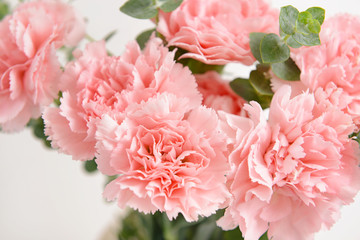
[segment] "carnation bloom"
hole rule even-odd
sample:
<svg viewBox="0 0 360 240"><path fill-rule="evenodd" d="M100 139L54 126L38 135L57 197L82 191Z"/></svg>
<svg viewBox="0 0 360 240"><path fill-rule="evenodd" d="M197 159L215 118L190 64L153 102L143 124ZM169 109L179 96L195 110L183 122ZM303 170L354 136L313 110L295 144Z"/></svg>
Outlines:
<svg viewBox="0 0 360 240"><path fill-rule="evenodd" d="M321 98L323 99L325 95L334 95L329 93L337 92L339 98L342 103L336 102L337 106L342 108L343 111L350 114L358 125L360 124L360 38L359 34L360 30L360 17L347 14L341 14L333 17L325 21L320 32L321 45L312 47L303 47L293 53L292 57L301 70L301 82L314 93L321 88ZM331 102L334 100L328 100Z"/></svg>
<svg viewBox="0 0 360 240"><path fill-rule="evenodd" d="M43 106L50 104L57 96L59 89L59 79L61 74L60 65L56 56L55 50L64 45L76 45L84 35L84 21L77 15L72 7L59 1L35 1L22 4L14 11L12 15L4 18L0 23L0 31L1 35L0 44L0 127L7 131L13 131L22 129L31 118L39 117Z"/></svg>
<svg viewBox="0 0 360 240"><path fill-rule="evenodd" d="M255 101L245 107L251 117L247 119L227 114L220 114L225 123L224 129L233 140L233 150L229 157L230 164L232 164L232 173L229 177L230 181L230 191L233 196L223 218L217 223L225 229L230 229L239 226L246 240L256 240L268 230L268 237L275 240L302 240L313 239L313 235L323 227L328 228L337 220L341 205L350 203L360 187L359 149L356 142L347 137L354 129L351 117L336 108L328 108L326 112L319 111L314 96L307 92L290 99L291 91L290 86L283 86L275 94L270 107L269 119L267 122L259 105Z"/></svg>
<svg viewBox="0 0 360 240"><path fill-rule="evenodd" d="M266 0L227 0L223 1L213 0L184 0L180 7L169 13L160 12L157 30L165 37L169 45L178 47L188 51L182 58L193 58L204 63L220 65L235 61L248 65L255 63L255 58L252 56L249 44L249 34L252 32L278 32L278 11L270 7Z"/></svg>
<svg viewBox="0 0 360 240"><path fill-rule="evenodd" d="M96 123L105 113L120 122L123 118L124 112L130 103L140 102L149 98L160 92L171 92L182 97L190 98L189 106L193 108L201 104L201 96L197 90L196 82L189 69L184 67L180 64L174 62L174 53L161 45L161 40L157 38L152 38L142 53L136 42L131 42L127 47L125 54L120 57L107 55L104 41L88 44L84 52L75 51L76 61L67 64L62 81L64 90L60 108L49 108L44 112L45 132L49 137L54 147L78 160L88 160L93 158L95 154L95 139Z"/></svg>
<svg viewBox="0 0 360 240"><path fill-rule="evenodd" d="M220 74L214 71L209 71L203 74L199 74L195 75L198 84L198 88L203 97L203 104L208 107L212 108L215 110L221 110L233 114L240 115L243 113L242 108L246 101L242 98L233 92L234 91L230 88L229 81L223 80L220 75Z"/></svg>
<svg viewBox="0 0 360 240"><path fill-rule="evenodd" d="M208 216L214 213L227 199L229 195L225 185L228 168L224 135L218 129L219 120L214 110L201 106L191 110L189 98L179 98L172 94L164 92L138 104L133 104L128 107L125 118L121 124L107 115L103 117L98 126L96 137L98 141L96 161L101 172L107 175L117 175L119 176L105 187L104 196L109 200L117 199L119 207L129 206L145 213L154 212L158 210L166 213L170 219L175 218L181 212L187 221L195 221L199 216Z"/></svg>

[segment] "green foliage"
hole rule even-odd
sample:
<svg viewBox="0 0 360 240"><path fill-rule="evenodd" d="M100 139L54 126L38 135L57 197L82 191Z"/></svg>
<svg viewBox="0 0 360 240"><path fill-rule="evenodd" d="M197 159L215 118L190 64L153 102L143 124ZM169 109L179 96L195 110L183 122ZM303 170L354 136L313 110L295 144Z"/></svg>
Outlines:
<svg viewBox="0 0 360 240"><path fill-rule="evenodd" d="M281 8L279 20L280 20L280 34L282 37L283 41L287 43L291 47L297 48L301 46L312 46L319 45L320 43L319 33L321 29L321 24L323 23L325 16L325 10L321 8L317 7L313 7L306 10L307 11L300 12L295 8L291 6L286 6Z"/></svg>
<svg viewBox="0 0 360 240"><path fill-rule="evenodd" d="M263 62L260 51L260 47L262 39L264 38L266 34L261 32L252 32L254 33L250 33L250 47L253 55L260 63L264 63Z"/></svg>
<svg viewBox="0 0 360 240"><path fill-rule="evenodd" d="M140 19L148 19L153 18L157 15L158 11L152 0L130 0L120 7L120 11L132 17Z"/></svg>
<svg viewBox="0 0 360 240"><path fill-rule="evenodd" d="M183 0L128 0L127 2L120 7L120 11L132 17L140 19L148 19L153 18L157 16L159 10L161 10L165 12L170 12L176 9L181 4Z"/></svg>
<svg viewBox="0 0 360 240"><path fill-rule="evenodd" d="M298 33L294 33L296 34L292 35L293 39L298 43L304 46L312 46L319 45L320 43L320 39L318 34L312 33L306 35Z"/></svg>
<svg viewBox="0 0 360 240"><path fill-rule="evenodd" d="M153 32L155 32L155 28L151 29L150 29L143 32L139 34L136 38L137 43L138 43L141 49L144 49L147 42L150 38Z"/></svg>
<svg viewBox="0 0 360 240"><path fill-rule="evenodd" d="M178 7L180 6L183 1L184 0L157 0L159 8L163 11L166 12L170 12L174 10Z"/></svg>
<svg viewBox="0 0 360 240"><path fill-rule="evenodd" d="M188 66L192 73L195 74L202 74L208 71L216 71L220 73L223 70L224 66L225 65L211 65L203 63L194 59L190 59L190 58L188 59L183 59L179 61L181 63L186 66Z"/></svg>
<svg viewBox="0 0 360 240"><path fill-rule="evenodd" d="M54 103L56 106L60 106L61 105L61 101L60 100L62 97L62 92L60 91L59 90L58 97L57 99L54 99Z"/></svg>
<svg viewBox="0 0 360 240"><path fill-rule="evenodd" d="M300 80L300 75L301 71L300 70L295 63L290 57L289 59L284 62L276 63L271 64L271 68L274 74L278 77L282 79L292 81L296 81Z"/></svg>
<svg viewBox="0 0 360 240"><path fill-rule="evenodd" d="M321 24L324 22L325 12L322 8L316 7L310 8L304 12L300 12L295 8L291 6L286 6L281 8L279 19L280 27L280 37L273 33L268 34L260 33L250 33L250 47L254 57L261 63L277 63L286 61L290 56L290 51L289 47L298 48L302 46L310 46L319 45L320 43L319 33L321 29Z"/></svg>
<svg viewBox="0 0 360 240"><path fill-rule="evenodd" d="M0 20L1 20L8 14L10 10L8 4L4 2L1 0L0 3Z"/></svg>
<svg viewBox="0 0 360 240"><path fill-rule="evenodd" d="M296 20L298 16L299 12L297 9L292 6L289 5L289 6L282 7L280 11L279 20L281 30L285 33L291 35L294 33L296 24Z"/></svg>
<svg viewBox="0 0 360 240"><path fill-rule="evenodd" d="M360 130L359 132L355 132L350 135L349 134L349 138L353 139L354 140L359 143L360 146Z"/></svg>
<svg viewBox="0 0 360 240"><path fill-rule="evenodd" d="M34 136L38 138L43 142L46 147L51 148L51 143L48 139L47 141L47 137L44 132L45 125L43 120L41 117L36 119L32 119L28 122L27 126L31 128L33 128L32 129Z"/></svg>
<svg viewBox="0 0 360 240"><path fill-rule="evenodd" d="M294 35L290 35L292 36L287 36L286 43L289 47L294 48L299 48L303 46L294 39ZM280 30L281 32L281 29Z"/></svg>
<svg viewBox="0 0 360 240"><path fill-rule="evenodd" d="M290 50L288 46L284 43L278 35L271 33L270 34L266 34L262 39L260 43L260 52L263 63L276 63L286 61L290 56Z"/></svg>
<svg viewBox="0 0 360 240"><path fill-rule="evenodd" d="M122 221L121 228L118 233L118 240L132 239L141 240L235 240L244 240L238 227L230 231L224 231L219 227L216 224L217 219L222 216L224 211L220 210L215 214L206 218L201 218L195 222L187 222L181 214L174 220L170 221L165 213L156 212L155 214L145 214L132 210L128 214Z"/></svg>
<svg viewBox="0 0 360 240"><path fill-rule="evenodd" d="M299 33L306 34L311 33L310 29L309 28L308 24L311 24L312 16L309 12L304 11L304 12L299 13L296 22L296 26L294 30Z"/></svg>
<svg viewBox="0 0 360 240"><path fill-rule="evenodd" d="M261 95L272 96L273 94L273 93L270 86L270 79L265 77L264 73L258 70L257 70L250 72L250 77L249 79L250 83L256 91L258 93Z"/></svg>
<svg viewBox="0 0 360 240"><path fill-rule="evenodd" d="M325 10L321 8L317 7L312 7L306 10L306 11L310 13L314 19L315 19L320 23L318 24L322 25L325 19Z"/></svg>
<svg viewBox="0 0 360 240"><path fill-rule="evenodd" d="M109 33L103 38L105 42L108 42L110 39L111 41L111 39L117 32L117 30L114 30Z"/></svg>
<svg viewBox="0 0 360 240"><path fill-rule="evenodd" d="M197 60L191 58L187 58L179 59L183 54L187 53L187 51L183 49L178 48L170 47L170 51L176 50L175 56L175 60L183 65L189 68L193 74L202 74L208 71L215 71L221 73L225 66L223 65L214 65L206 64Z"/></svg>
<svg viewBox="0 0 360 240"><path fill-rule="evenodd" d="M237 78L230 82L230 86L235 93L240 96L247 101L254 101L252 100L258 101L258 95L253 87L250 83L249 79L239 78Z"/></svg>
<svg viewBox="0 0 360 240"><path fill-rule="evenodd" d="M267 234L267 232L266 232L258 239L261 240L269 240Z"/></svg>
<svg viewBox="0 0 360 240"><path fill-rule="evenodd" d="M267 75L267 67L263 65L258 65L259 67L255 70L250 73L250 79L238 78L230 82L230 86L235 93L243 98L247 101L257 101L264 109L269 107L273 94L270 85L270 79Z"/></svg>
<svg viewBox="0 0 360 240"><path fill-rule="evenodd" d="M302 46L312 46L319 45L320 43L319 33L325 17L325 13L324 9L317 7L313 7L306 10L307 11L300 12L294 7L289 5L281 8L279 19L280 28L279 30L280 36L273 33L266 34L257 32L253 33L250 33L250 46L253 56L262 64L270 64L275 75L282 79L292 81L300 80L300 70L292 59L290 59L290 47L294 48L298 48ZM255 82L252 82L253 86L257 86ZM245 88L250 87L247 84ZM248 93L250 96L254 93Z"/></svg>
<svg viewBox="0 0 360 240"><path fill-rule="evenodd" d="M152 235L152 231L153 223L151 220L152 215L146 215L140 214L135 211L131 211L123 221L122 219L122 226L121 230L118 234L118 239L121 240L135 239L138 240L150 240Z"/></svg>
<svg viewBox="0 0 360 240"><path fill-rule="evenodd" d="M224 240L244 240L244 239L241 232L240 232L239 228L235 228L235 229L229 231L225 231L224 234Z"/></svg>
<svg viewBox="0 0 360 240"><path fill-rule="evenodd" d="M84 168L86 172L91 173L96 172L97 170L97 163L95 162L95 158L91 160L89 160L84 162Z"/></svg>

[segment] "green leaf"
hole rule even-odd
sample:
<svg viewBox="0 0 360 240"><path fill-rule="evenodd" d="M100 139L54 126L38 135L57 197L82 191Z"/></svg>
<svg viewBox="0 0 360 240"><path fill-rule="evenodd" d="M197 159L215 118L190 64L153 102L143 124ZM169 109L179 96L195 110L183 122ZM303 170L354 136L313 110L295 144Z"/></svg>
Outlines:
<svg viewBox="0 0 360 240"><path fill-rule="evenodd" d="M92 173L94 172L97 171L97 163L95 161L95 157L94 159L86 161L84 164L84 169L87 171L85 172Z"/></svg>
<svg viewBox="0 0 360 240"><path fill-rule="evenodd" d="M52 148L51 143L51 141L44 139L43 140L44 145L48 148Z"/></svg>
<svg viewBox="0 0 360 240"><path fill-rule="evenodd" d="M264 73L268 72L270 70L271 66L270 64L257 64L256 66L256 70L261 72Z"/></svg>
<svg viewBox="0 0 360 240"><path fill-rule="evenodd" d="M33 134L43 142L46 147L51 148L51 142L48 140L47 139L48 136L46 136L44 130L45 126L44 121L42 117L38 117L40 118L30 120L27 125L28 127L32 128Z"/></svg>
<svg viewBox="0 0 360 240"><path fill-rule="evenodd" d="M60 100L62 97L62 93L60 90L58 93L58 98L56 99L54 99L54 103L58 108L61 104L61 100Z"/></svg>
<svg viewBox="0 0 360 240"><path fill-rule="evenodd" d="M249 34L250 41L250 45L251 51L254 57L261 63L262 63L262 60L260 50L260 45L261 41L265 36L267 34L260 32L253 32Z"/></svg>
<svg viewBox="0 0 360 240"><path fill-rule="evenodd" d="M305 11L300 13L299 14L296 24L296 32L299 32L304 34L315 33L319 33L321 29L321 25L319 21L317 19L313 18L312 14L309 12Z"/></svg>
<svg viewBox="0 0 360 240"><path fill-rule="evenodd" d="M285 80L292 81L296 81L300 80L300 75L301 71L300 70L295 63L290 57L287 61L279 63L275 63L271 65L273 73L278 77Z"/></svg>
<svg viewBox="0 0 360 240"><path fill-rule="evenodd" d="M310 32L315 33L320 33L321 27L320 23L315 19L312 19L308 24L308 28Z"/></svg>
<svg viewBox="0 0 360 240"><path fill-rule="evenodd" d="M221 73L224 68L224 65L211 65L203 63L194 59L186 59L187 61L181 61L179 62L184 64L184 66L188 66L192 73L195 74L202 74L208 71L215 71L219 73Z"/></svg>
<svg viewBox="0 0 360 240"><path fill-rule="evenodd" d="M0 1L0 20L2 20L9 12L9 6L5 3L1 3Z"/></svg>
<svg viewBox="0 0 360 240"><path fill-rule="evenodd" d="M225 66L223 65L214 65L206 64L197 60L190 58L185 58L179 59L182 55L189 52L185 50L180 48L174 47L170 47L169 50L172 51L176 50L175 55L175 59L179 64L180 62L183 66L187 66L193 74L200 74L204 73L208 71L215 71L219 73L221 73Z"/></svg>
<svg viewBox="0 0 360 240"><path fill-rule="evenodd" d="M359 143L360 146L360 131L358 132L353 132L353 133L349 135L349 139L350 138L358 143Z"/></svg>
<svg viewBox="0 0 360 240"><path fill-rule="evenodd" d="M120 10L124 13L135 18L141 19L145 19L154 18L158 14L158 10L160 9L165 12L170 12L174 10L179 6L180 6L183 0L130 0L120 7Z"/></svg>
<svg viewBox="0 0 360 240"><path fill-rule="evenodd" d="M264 63L273 63L286 61L290 56L290 50L288 46L282 41L278 35L272 33L265 35L265 37L261 40L260 47L261 59L262 59Z"/></svg>
<svg viewBox="0 0 360 240"><path fill-rule="evenodd" d="M261 240L268 240L267 232L266 232L258 239Z"/></svg>
<svg viewBox="0 0 360 240"><path fill-rule="evenodd" d="M279 30L279 34L281 38L285 38L286 37L290 35L285 33L284 33L280 27Z"/></svg>
<svg viewBox="0 0 360 240"><path fill-rule="evenodd" d="M305 46L312 46L319 45L321 44L319 36L319 34L313 33L308 34L306 35L299 33L294 33L296 34L292 35L293 39L298 43Z"/></svg>
<svg viewBox="0 0 360 240"><path fill-rule="evenodd" d="M151 240L152 238L152 233L154 222L154 216L152 215L146 215L138 212L134 210L130 210L126 217L121 220L121 226L122 226L119 232L118 233L118 239L121 240L135 239L138 240Z"/></svg>
<svg viewBox="0 0 360 240"><path fill-rule="evenodd" d="M243 239L242 234L238 227L232 230L228 231L226 231L224 232L224 236L225 240L235 240L233 239L240 240L244 240L244 237Z"/></svg>
<svg viewBox="0 0 360 240"><path fill-rule="evenodd" d="M148 19L153 18L157 15L158 11L157 7L152 0L130 0L120 7L120 11L132 17L140 19Z"/></svg>
<svg viewBox="0 0 360 240"><path fill-rule="evenodd" d="M117 30L114 30L109 33L103 38L106 43L108 41L116 34Z"/></svg>
<svg viewBox="0 0 360 240"><path fill-rule="evenodd" d="M194 237L192 238L195 240L209 240L211 237L213 233L217 227L215 221L208 221L210 222L205 222L201 224L198 226Z"/></svg>
<svg viewBox="0 0 360 240"><path fill-rule="evenodd" d="M251 101L253 100L258 101L259 99L257 94L255 90L251 84L250 83L248 79L238 78L230 82L230 86L236 94L240 96L246 100L247 101Z"/></svg>
<svg viewBox="0 0 360 240"><path fill-rule="evenodd" d="M279 33L284 42L290 47L294 48L298 48L302 46L302 45L298 43L293 39L292 35L287 34L282 31L280 27L279 32Z"/></svg>
<svg viewBox="0 0 360 240"><path fill-rule="evenodd" d="M311 33L308 26L309 23L312 19L312 15L308 12L304 11L299 13L298 18L296 22L296 32L300 33L307 34Z"/></svg>
<svg viewBox="0 0 360 240"><path fill-rule="evenodd" d="M312 16L312 18L317 20L321 26L323 24L325 17L325 10L323 8L317 7L311 7L306 10L306 12L309 12Z"/></svg>
<svg viewBox="0 0 360 240"><path fill-rule="evenodd" d="M299 12L295 24L295 28L292 33L285 27L280 28L280 35L285 43L289 46L294 48L298 48L302 46L312 46L319 45L320 43L319 33L321 29L321 24L323 23L325 15L325 11L321 8L316 7L310 8L307 11ZM295 13L295 9L290 8ZM285 25L288 23L282 23Z"/></svg>
<svg viewBox="0 0 360 240"><path fill-rule="evenodd" d="M139 45L141 49L145 49L144 48L147 42L150 38L152 33L155 32L155 27L154 29L150 29L143 32L136 37L136 40Z"/></svg>
<svg viewBox="0 0 360 240"><path fill-rule="evenodd" d="M271 103L272 97L274 96L264 95L263 96L259 96L259 98L257 102L260 104L263 109L269 108Z"/></svg>
<svg viewBox="0 0 360 240"><path fill-rule="evenodd" d="M253 87L259 94L259 95L263 95L272 96L273 94L273 93L270 86L270 79L266 78L264 74L262 72L255 70L250 73L250 77L249 79L250 83Z"/></svg>
<svg viewBox="0 0 360 240"><path fill-rule="evenodd" d="M45 125L43 119L40 117L36 119L30 119L30 120L27 125L27 126L32 128L33 129L33 133L36 137L41 139L46 138L46 136L44 132L44 129Z"/></svg>
<svg viewBox="0 0 360 240"><path fill-rule="evenodd" d="M262 72L258 71L259 70L255 70L250 74L250 80L248 79L238 78L230 82L230 86L235 93L243 98L247 101L255 101L259 103L264 109L269 107L273 94L270 87L270 80L265 77ZM263 76L258 76L258 74L261 75ZM253 72L256 72L255 75Z"/></svg>
<svg viewBox="0 0 360 240"><path fill-rule="evenodd" d="M297 21L300 23L304 24L305 26L312 18L312 17L311 13L310 13L306 11L302 11L304 12L300 12L298 15Z"/></svg>
<svg viewBox="0 0 360 240"><path fill-rule="evenodd" d="M295 31L296 21L298 17L299 11L295 8L292 6L288 5L281 8L279 19L280 27L283 32L290 35L294 33Z"/></svg>
<svg viewBox="0 0 360 240"><path fill-rule="evenodd" d="M180 6L183 1L184 0L157 0L159 8L163 11L166 12L170 12L174 10L178 7Z"/></svg>
<svg viewBox="0 0 360 240"><path fill-rule="evenodd" d="M286 41L286 43L287 43L289 47L295 48L299 48L303 46L304 45L299 44L298 42L294 40L293 36L289 36Z"/></svg>

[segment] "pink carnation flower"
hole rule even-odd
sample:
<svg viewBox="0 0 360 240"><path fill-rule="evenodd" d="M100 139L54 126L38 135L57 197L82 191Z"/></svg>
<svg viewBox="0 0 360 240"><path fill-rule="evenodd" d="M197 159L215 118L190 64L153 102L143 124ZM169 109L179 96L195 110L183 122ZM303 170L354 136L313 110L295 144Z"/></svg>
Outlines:
<svg viewBox="0 0 360 240"><path fill-rule="evenodd" d="M107 55L104 42L99 42L88 44L84 52L75 51L76 61L68 64L62 79L64 90L60 108L48 108L45 112L44 117L46 127L45 131L55 147L79 160L88 160L93 158L95 154L95 133L97 120L106 114L120 122L122 121L124 112L130 103L138 103L162 92L170 92L182 97L190 98L189 107L193 108L201 104L201 97L196 88L196 82L189 69L184 67L180 64L174 62L174 53L161 45L161 39L153 38L142 53L135 41L129 44L124 55L120 57L111 57Z"/></svg>
<svg viewBox="0 0 360 240"><path fill-rule="evenodd" d="M97 147L98 151L97 160L99 170L103 173L109 175L117 175L119 176L105 187L104 196L109 200L117 199L119 207L129 206L145 213L154 212L158 210L166 213L170 219L175 218L181 212L187 221L196 221L199 216L208 216L214 213L228 198L229 194L225 185L228 168L227 159L225 155L226 147L224 136L218 129L219 120L216 113L212 110L201 106L191 110L189 98L179 98L172 94L165 93L157 95L145 102L129 105L125 119L121 124L106 115L98 125L98 130L96 134L98 142Z"/></svg>
<svg viewBox="0 0 360 240"><path fill-rule="evenodd" d="M192 58L205 63L220 65L236 61L248 65L255 63L255 58L252 56L249 44L249 34L252 32L278 32L278 11L270 7L266 0L227 0L223 1L213 0L184 0L181 6L171 13L165 13L161 12L159 16L159 22L157 30L164 35L170 46L175 46L188 51L182 58Z"/></svg>
<svg viewBox="0 0 360 240"><path fill-rule="evenodd" d="M339 89L337 93L342 102L342 110L351 115L356 123L360 125L360 38L359 34L360 30L360 17L343 14L331 18L325 21L320 32L321 45L313 47L303 47L296 51L292 56L298 66L301 70L301 82L314 93L318 89L326 94L334 91L334 86Z"/></svg>
<svg viewBox="0 0 360 240"><path fill-rule="evenodd" d="M267 121L259 105L255 101L245 107L251 117L247 119L223 113L221 117L226 123L224 129L233 140L234 149L228 158L234 169L229 177L230 181L230 191L233 196L223 218L217 223L225 229L230 229L239 226L246 240L257 240L264 232L268 231L268 237L275 240L302 240L313 239L313 235L323 227L329 228L338 218L341 205L350 203L360 188L359 148L356 142L347 137L354 129L351 117L335 108L328 108L326 112L322 112L317 109L317 104L313 95L307 92L290 99L291 91L290 86L283 86L275 94L270 107L269 121Z"/></svg>
<svg viewBox="0 0 360 240"><path fill-rule="evenodd" d="M221 110L230 113L238 115L243 115L242 107L247 102L242 98L233 92L234 91L230 88L229 81L223 80L218 72L210 71L203 74L194 75L198 84L198 88L203 97L203 104L208 107L212 108L215 110Z"/></svg>
<svg viewBox="0 0 360 240"><path fill-rule="evenodd" d="M56 56L55 50L65 44L70 45L75 45L84 35L84 21L77 15L72 7L59 1L35 1L22 4L14 11L12 15L5 18L0 24L0 72L1 76L0 83L0 126L6 131L13 131L22 129L31 118L39 117L43 106L50 104L57 96L59 89L59 79L61 74L60 65Z"/></svg>

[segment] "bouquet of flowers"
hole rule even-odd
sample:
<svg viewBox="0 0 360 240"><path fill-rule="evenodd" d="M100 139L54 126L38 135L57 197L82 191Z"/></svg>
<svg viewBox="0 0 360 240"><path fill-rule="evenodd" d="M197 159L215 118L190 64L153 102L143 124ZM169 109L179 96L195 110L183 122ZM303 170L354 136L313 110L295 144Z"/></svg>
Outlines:
<svg viewBox="0 0 360 240"><path fill-rule="evenodd" d="M288 5L278 10L265 0L128 0L120 8L121 12L136 18L147 19L153 23L153 28L142 33L135 40L128 43L124 52L118 57L107 50L106 43L116 32L111 33L102 40L96 41L86 34L86 21L70 4L60 0L34 0L18 4L13 10L6 2L0 1L0 49L0 130L9 133L22 130L27 125L49 147L71 156L75 160L84 161L87 171L98 171L109 179L102 195L109 201L115 201L121 209L130 208L120 222L114 239L154 239L179 240L186 239L305 240L314 238L314 234L324 228L329 228L338 220L341 206L350 204L360 189L360 153L359 143L360 109L360 17L348 14L342 14L325 18L325 9L310 6L304 11ZM248 76L226 79L224 68L231 62L253 67Z"/></svg>

